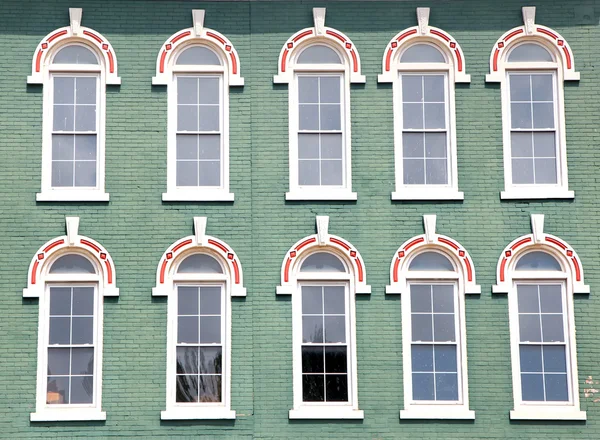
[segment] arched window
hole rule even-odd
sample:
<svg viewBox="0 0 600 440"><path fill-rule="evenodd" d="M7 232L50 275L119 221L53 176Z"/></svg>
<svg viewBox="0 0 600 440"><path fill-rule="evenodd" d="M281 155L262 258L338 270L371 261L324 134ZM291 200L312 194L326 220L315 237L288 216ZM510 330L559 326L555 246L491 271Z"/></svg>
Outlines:
<svg viewBox="0 0 600 440"><path fill-rule="evenodd" d="M392 261L390 274L391 282L387 289L387 294L402 294L402 320L404 392L404 409L399 412L402 419L474 419L475 415L469 408L468 389L466 327L465 318L465 294L480 293L480 287L475 284L474 266L466 250L451 238L435 234L435 215L424 216L426 233L406 241L398 250Z"/></svg>
<svg viewBox="0 0 600 440"><path fill-rule="evenodd" d="M514 419L586 420L585 411L580 411L573 302L573 293L589 293L589 287L583 283L583 270L579 258L569 245L560 239L543 232L543 215L532 215L533 234L519 237L507 246L498 263L498 283L494 288L495 293L508 293L513 384L514 408L509 415Z"/></svg>
<svg viewBox="0 0 600 440"><path fill-rule="evenodd" d="M82 9L70 9L71 25L52 32L39 43L32 64L32 74L28 79L29 84L44 84L44 95L41 192L37 194L37 201L109 201L109 194L105 193L105 158L106 84L120 84L114 51L108 41L97 32L80 26Z"/></svg>
<svg viewBox="0 0 600 440"><path fill-rule="evenodd" d="M574 69L573 55L567 42L555 30L535 24L535 7L525 7L523 11L525 25L506 32L496 43L490 59L490 73L487 77L487 82L500 82L502 95L505 190L501 194L502 199L573 198L574 194L568 188L567 162L563 82L567 80L579 80L579 75Z"/></svg>
<svg viewBox="0 0 600 440"><path fill-rule="evenodd" d="M103 319L103 296L118 296L118 290L115 286L115 270L110 256L99 243L78 234L78 218L67 217L67 235L50 240L39 249L30 265L27 289L23 291L24 297L39 297L38 361L36 411L31 414L31 421L106 420L106 415L101 406Z"/></svg>
<svg viewBox="0 0 600 440"><path fill-rule="evenodd" d="M428 26L429 8L417 8L418 26L403 30L392 39L386 48L383 58L383 73L378 77L381 83L393 82L396 189L392 194L393 200L435 200L446 199L463 200L463 193L458 191L454 90L455 82L470 82L470 76L465 73L463 52L456 41L444 31Z"/></svg>
<svg viewBox="0 0 600 440"><path fill-rule="evenodd" d="M364 82L364 77L360 73L360 58L352 42L341 32L324 26L325 8L314 8L315 26L299 31L291 37L282 49L279 60L279 73L274 79L275 83L289 83L289 191L286 195L286 200L356 200L356 193L352 193L351 170L350 95L350 83Z"/></svg>
<svg viewBox="0 0 600 440"><path fill-rule="evenodd" d="M176 32L164 43L157 58L156 75L152 80L155 85L167 85L168 99L167 172L167 189L162 198L166 201L232 201L235 195L230 193L229 170L229 87L243 85L237 52L227 38L216 31L203 27L204 10L193 10L194 27Z"/></svg>
<svg viewBox="0 0 600 440"><path fill-rule="evenodd" d="M168 297L166 407L160 416L163 420L186 419L235 419L236 412L231 409L231 331L232 325L231 296L245 296L241 266L238 258L226 243L204 234L206 223L206 217L195 217L195 235L183 238L172 244L163 255L157 269L157 283L152 295Z"/></svg>
<svg viewBox="0 0 600 440"><path fill-rule="evenodd" d="M361 419L365 416L358 406L355 307L354 295L361 293L370 293L370 286L366 285L364 263L357 250L345 240L328 234L328 217L317 217L318 233L298 241L288 252L283 262L281 284L277 290L278 294L292 294L293 368L293 407L289 412L289 419Z"/></svg>

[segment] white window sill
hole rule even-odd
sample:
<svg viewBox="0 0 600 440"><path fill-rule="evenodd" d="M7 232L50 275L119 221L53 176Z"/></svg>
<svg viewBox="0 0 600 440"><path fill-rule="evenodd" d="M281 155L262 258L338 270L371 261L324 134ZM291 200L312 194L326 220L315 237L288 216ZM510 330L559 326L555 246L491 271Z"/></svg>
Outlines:
<svg viewBox="0 0 600 440"><path fill-rule="evenodd" d="M199 189L192 189L168 191L168 192L162 194L162 201L222 201L227 202L234 201L234 194L224 190L219 190L203 189L197 188Z"/></svg>
<svg viewBox="0 0 600 440"><path fill-rule="evenodd" d="M391 196L391 200L455 200L459 201L464 200L464 193L454 189L442 188L428 188L425 186L417 188L403 188L399 191L392 192Z"/></svg>
<svg viewBox="0 0 600 440"><path fill-rule="evenodd" d="M574 199L574 191L558 188L511 188L505 191L502 191L500 196L501 200L548 199Z"/></svg>
<svg viewBox="0 0 600 440"><path fill-rule="evenodd" d="M41 192L36 194L36 201L74 201L79 202L90 201L105 202L109 201L109 194L99 190L48 190L50 191Z"/></svg>
<svg viewBox="0 0 600 440"><path fill-rule="evenodd" d="M337 201L352 201L357 200L357 193L351 191L346 189L340 189L336 188L332 189L325 187L315 187L317 188L303 189L295 189L286 193L286 200L295 201L293 200L303 201L301 200L310 201L318 201L322 200Z"/></svg>
<svg viewBox="0 0 600 440"><path fill-rule="evenodd" d="M221 419L232 420L236 418L236 412L223 407L214 408L206 407L182 407L178 408L171 408L161 412L161 420L216 420Z"/></svg>
<svg viewBox="0 0 600 440"><path fill-rule="evenodd" d="M352 407L317 406L312 407L304 407L297 409L293 409L289 411L289 419L357 419L361 420L364 419L364 411L351 408Z"/></svg>
<svg viewBox="0 0 600 440"><path fill-rule="evenodd" d="M457 408L438 405L425 405L423 406L415 407L405 410L400 410L400 419L431 419L460 420L475 420L475 412L462 407Z"/></svg>
<svg viewBox="0 0 600 440"><path fill-rule="evenodd" d="M102 421L106 420L106 412L93 408L64 408L60 409L47 409L30 414L30 421L35 422L68 421Z"/></svg>
<svg viewBox="0 0 600 440"><path fill-rule="evenodd" d="M549 407L538 406L534 407L522 407L518 409L510 411L510 420L562 420L583 421L587 420L586 413L587 412L578 410L572 407Z"/></svg>

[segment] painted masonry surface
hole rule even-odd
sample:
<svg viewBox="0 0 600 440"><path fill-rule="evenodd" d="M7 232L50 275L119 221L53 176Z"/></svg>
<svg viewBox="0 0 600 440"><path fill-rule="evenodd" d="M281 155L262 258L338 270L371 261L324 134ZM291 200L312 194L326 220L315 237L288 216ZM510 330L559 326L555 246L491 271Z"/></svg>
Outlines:
<svg viewBox="0 0 600 440"><path fill-rule="evenodd" d="M411 1L234 2L140 1L21 2L5 0L0 4L0 66L0 141L1 179L0 299L0 438L183 438L204 435L208 438L471 439L600 439L600 360L597 289L600 273L596 170L600 162L598 124L600 75L597 70L600 2L583 0L538 2L469 0L423 4ZM580 409L586 413L587 421L511 420L508 413L514 409L507 294L491 292L497 282L498 261L515 239L531 234L531 239L559 237L585 274L573 297ZM77 232L94 240L116 280L117 292L109 279L103 302L102 407L106 421L29 421L36 404L39 299L31 285L30 264L41 246L57 237L73 238ZM210 236L236 250L223 255L243 267L243 281L231 293L231 404L235 420L161 420L166 398L167 297L157 295L157 271L173 245L189 235L200 239ZM475 413L475 420L399 420L404 405L401 300L390 278L390 261L412 237L449 237L469 252L461 256L477 276L465 295L464 322L467 337L468 409ZM52 31L69 25L68 7L83 8L82 24L104 35L116 54L121 85L109 84L106 89L105 189L111 201L35 201L41 186L43 87L27 83L37 45ZM358 405L364 420L290 420L289 411L294 406L292 355L292 299L286 292L281 266L299 240L315 234L315 241L338 236L361 252L352 257L365 273L365 286L358 284L355 298ZM537 6L535 21L556 31L568 42L580 81L564 81L568 184L575 198L527 200L499 199L504 187L502 112L500 84L486 81L494 46L506 31L523 25L522 6ZM378 82L385 50L398 32L417 25L416 7L430 6L429 24L450 34L459 43L470 83L457 81L455 89L458 190L464 193L464 200L390 201L395 188L393 84ZM314 26L312 8L326 7L326 27L343 31L360 54L361 80L351 83L352 189L358 200L322 201L288 200L288 85L275 82L282 48L297 31ZM236 50L244 85L229 88L229 189L236 201L161 201L167 186L167 88L154 79L159 51L170 35L192 26L191 9L205 9L204 25L227 37ZM64 217L79 217L79 225L66 234ZM328 216L328 236L326 221L317 232L315 216Z"/></svg>

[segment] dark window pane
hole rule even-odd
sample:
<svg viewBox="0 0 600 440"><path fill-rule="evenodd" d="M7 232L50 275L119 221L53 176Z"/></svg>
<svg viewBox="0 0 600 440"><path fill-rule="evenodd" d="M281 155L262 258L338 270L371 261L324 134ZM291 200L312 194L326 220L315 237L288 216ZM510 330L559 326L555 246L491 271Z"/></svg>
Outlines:
<svg viewBox="0 0 600 440"><path fill-rule="evenodd" d="M220 315L221 311L221 287L200 287L200 315Z"/></svg>
<svg viewBox="0 0 600 440"><path fill-rule="evenodd" d="M441 315L437 314L439 315L434 315L434 340L437 342L447 342L445 341L454 342L455 340L455 319L454 315Z"/></svg>
<svg viewBox="0 0 600 440"><path fill-rule="evenodd" d="M432 315L427 315L411 314L412 342L424 341L428 342L433 340L432 325Z"/></svg>
<svg viewBox="0 0 600 440"><path fill-rule="evenodd" d="M198 343L199 335L199 326L198 317L178 317L178 334L177 343Z"/></svg>
<svg viewBox="0 0 600 440"><path fill-rule="evenodd" d="M347 347L325 347L325 369L326 373L347 373Z"/></svg>
<svg viewBox="0 0 600 440"><path fill-rule="evenodd" d="M302 373L324 373L324 347L319 347L304 346L302 349Z"/></svg>
<svg viewBox="0 0 600 440"><path fill-rule="evenodd" d="M198 302L198 287L190 287L178 286L178 315L196 315L199 313Z"/></svg>
<svg viewBox="0 0 600 440"><path fill-rule="evenodd" d="M540 292L541 310L544 313L562 313L562 292L561 285L539 285Z"/></svg>
<svg viewBox="0 0 600 440"><path fill-rule="evenodd" d="M92 317L73 317L72 320L72 344L93 344L94 341L93 336L94 336L93 319Z"/></svg>
<svg viewBox="0 0 600 440"><path fill-rule="evenodd" d="M198 374L198 347L177 347L176 351L177 365L177 374Z"/></svg>
<svg viewBox="0 0 600 440"><path fill-rule="evenodd" d="M567 373L566 360L566 355L565 346L553 345L543 347L544 371L547 373Z"/></svg>
<svg viewBox="0 0 600 440"><path fill-rule="evenodd" d="M325 397L324 382L324 375L303 375L302 379L303 381L303 401L308 402L315 401L319 402L323 402Z"/></svg>
<svg viewBox="0 0 600 440"><path fill-rule="evenodd" d="M318 286L302 286L302 314L319 314L323 313L322 287Z"/></svg>
<svg viewBox="0 0 600 440"><path fill-rule="evenodd" d="M325 286L324 289L324 314L345 314L345 287L341 286Z"/></svg>
<svg viewBox="0 0 600 440"><path fill-rule="evenodd" d="M535 345L521 345L519 349L520 349L520 364L521 372L542 372L542 347Z"/></svg>
<svg viewBox="0 0 600 440"><path fill-rule="evenodd" d="M544 393L543 374L521 374L522 396L523 401L544 401Z"/></svg>
<svg viewBox="0 0 600 440"><path fill-rule="evenodd" d="M72 350L71 357L71 375L93 375L94 371L94 348L85 348L81 347L79 348L76 347L71 349Z"/></svg>
<svg viewBox="0 0 600 440"><path fill-rule="evenodd" d="M46 403L51 404L69 404L69 377L58 377L48 376L47 387L47 396Z"/></svg>
<svg viewBox="0 0 600 440"><path fill-rule="evenodd" d="M71 315L71 288L67 287L51 287L50 290L50 315L54 316L59 315Z"/></svg>
<svg viewBox="0 0 600 440"><path fill-rule="evenodd" d="M411 312L417 312L432 313L432 308L431 285L420 285L414 284L410 286L411 296Z"/></svg>
<svg viewBox="0 0 600 440"><path fill-rule="evenodd" d="M433 345L412 345L411 349L412 371L417 372L433 372Z"/></svg>
<svg viewBox="0 0 600 440"><path fill-rule="evenodd" d="M306 316L302 318L303 326L303 342L323 343L323 321L322 317L318 316L317 317L311 316Z"/></svg>
<svg viewBox="0 0 600 440"><path fill-rule="evenodd" d="M222 374L222 347L201 347L199 355L200 365L200 374Z"/></svg>
<svg viewBox="0 0 600 440"><path fill-rule="evenodd" d="M413 400L422 401L430 401L434 400L434 377L433 373L412 373L412 382Z"/></svg>
<svg viewBox="0 0 600 440"><path fill-rule="evenodd" d="M454 286L450 285L433 285L433 311L440 313L454 313Z"/></svg>
<svg viewBox="0 0 600 440"><path fill-rule="evenodd" d="M568 401L568 395L567 374L545 374L546 400L549 401Z"/></svg>
<svg viewBox="0 0 600 440"><path fill-rule="evenodd" d="M62 345L70 344L70 326L71 318L60 318L50 317L49 342L50 345L57 344L64 344Z"/></svg>
<svg viewBox="0 0 600 440"><path fill-rule="evenodd" d="M518 309L519 313L539 313L538 285L517 285L518 299Z"/></svg>
<svg viewBox="0 0 600 440"><path fill-rule="evenodd" d="M435 372L457 372L457 347L453 345L436 345L434 350L435 354Z"/></svg>
<svg viewBox="0 0 600 440"><path fill-rule="evenodd" d="M71 397L70 404L89 404L93 402L93 376L76 376L71 378Z"/></svg>
<svg viewBox="0 0 600 440"><path fill-rule="evenodd" d="M520 339L521 342L541 342L541 333L539 315L519 315Z"/></svg>
<svg viewBox="0 0 600 440"><path fill-rule="evenodd" d="M218 316L203 316L200 320L200 343L221 343L221 318Z"/></svg>
<svg viewBox="0 0 600 440"><path fill-rule="evenodd" d="M558 314L554 315L542 315L542 324L543 342L564 342L563 318L562 314Z"/></svg>
<svg viewBox="0 0 600 440"><path fill-rule="evenodd" d="M182 375L177 377L176 402L198 402L198 376L194 375Z"/></svg>
<svg viewBox="0 0 600 440"><path fill-rule="evenodd" d="M201 375L199 381L199 402L221 402L222 396L222 382L221 375Z"/></svg>
<svg viewBox="0 0 600 440"><path fill-rule="evenodd" d="M335 343L340 342L346 342L345 329L345 317L341 316L325 316L325 342Z"/></svg>
<svg viewBox="0 0 600 440"><path fill-rule="evenodd" d="M449 373L436 373L436 401L454 401L458 400L458 385L457 374L453 373L447 374Z"/></svg>
<svg viewBox="0 0 600 440"><path fill-rule="evenodd" d="M329 374L325 376L326 378L326 401L331 402L348 402L348 392L347 375L333 375Z"/></svg>
<svg viewBox="0 0 600 440"><path fill-rule="evenodd" d="M73 315L90 315L90 316L94 314L94 287L73 287Z"/></svg>
<svg viewBox="0 0 600 440"><path fill-rule="evenodd" d="M48 375L69 375L70 348L48 348Z"/></svg>

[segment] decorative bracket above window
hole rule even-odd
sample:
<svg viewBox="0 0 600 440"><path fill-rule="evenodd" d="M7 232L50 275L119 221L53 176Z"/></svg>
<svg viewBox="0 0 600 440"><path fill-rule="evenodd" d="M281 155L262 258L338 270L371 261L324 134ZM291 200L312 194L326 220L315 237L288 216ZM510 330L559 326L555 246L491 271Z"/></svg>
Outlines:
<svg viewBox="0 0 600 440"><path fill-rule="evenodd" d="M193 26L177 32L167 39L161 48L158 55L156 63L156 73L152 80L152 85L166 85L170 83L172 79L172 74L171 69L175 61L176 56L182 48L186 47L195 43L200 44L208 45L219 53L224 61L228 75L228 82L229 86L244 86L244 80L240 72L240 62L238 54L235 48L228 38L222 34L214 30L204 27L205 10L192 10Z"/></svg>
<svg viewBox="0 0 600 440"><path fill-rule="evenodd" d="M51 61L51 57L55 53L57 49L68 43L80 42L93 49L102 61L102 65L106 75L106 84L111 85L121 85L121 79L118 75L117 70L117 60L115 52L108 40L98 32L92 29L81 26L82 8L69 8L70 20L70 26L63 27L55 30L42 39L36 48L32 62L32 70L31 74L27 79L27 84L44 84L45 72Z"/></svg>

